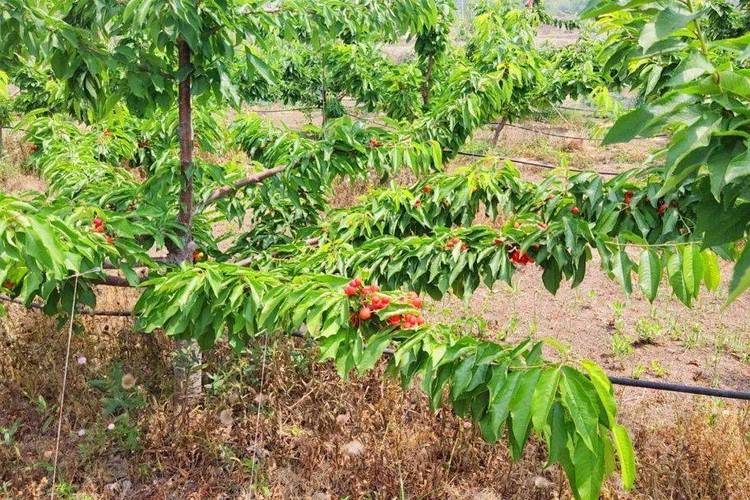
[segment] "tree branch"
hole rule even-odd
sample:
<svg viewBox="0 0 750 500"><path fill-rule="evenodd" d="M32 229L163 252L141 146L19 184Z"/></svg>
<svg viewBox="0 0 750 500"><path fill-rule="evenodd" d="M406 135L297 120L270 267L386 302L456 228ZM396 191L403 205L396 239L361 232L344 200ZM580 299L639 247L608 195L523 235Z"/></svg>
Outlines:
<svg viewBox="0 0 750 500"><path fill-rule="evenodd" d="M282 165L259 172L249 176L246 178L236 182L231 186L219 188L213 191L206 201L199 206L196 210L196 212L205 207L221 199L233 194L243 187L250 185L257 184L268 178L273 176L283 171L286 167L286 165Z"/></svg>
<svg viewBox="0 0 750 500"><path fill-rule="evenodd" d="M95 285L100 285L118 287L134 287L124 277L108 275L106 277L94 280L91 280L91 283Z"/></svg>
<svg viewBox="0 0 750 500"><path fill-rule="evenodd" d="M76 308L76 314L94 316L125 317L129 317L133 316L133 311L123 310L91 310L83 308ZM0 301L12 303L33 309L44 309L44 304L41 304L33 302L28 307L23 301L0 294Z"/></svg>

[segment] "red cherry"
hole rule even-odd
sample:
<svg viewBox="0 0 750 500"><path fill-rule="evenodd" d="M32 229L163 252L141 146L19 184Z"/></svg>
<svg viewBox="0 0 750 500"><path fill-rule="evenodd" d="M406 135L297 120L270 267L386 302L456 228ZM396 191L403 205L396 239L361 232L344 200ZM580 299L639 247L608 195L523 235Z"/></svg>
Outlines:
<svg viewBox="0 0 750 500"><path fill-rule="evenodd" d="M354 278L349 282L349 286L351 287L358 288L362 286L362 283L360 279L356 278Z"/></svg>
<svg viewBox="0 0 750 500"><path fill-rule="evenodd" d="M418 316L417 319L417 324L421 326L422 325L426 322L422 316Z"/></svg>
<svg viewBox="0 0 750 500"><path fill-rule="evenodd" d="M504 244L504 241L502 239L496 238L494 241L494 245L498 245L499 246Z"/></svg>
<svg viewBox="0 0 750 500"><path fill-rule="evenodd" d="M94 226L94 232L99 233L104 233L106 230L103 225L98 225L100 226Z"/></svg>
<svg viewBox="0 0 750 500"><path fill-rule="evenodd" d="M577 206L575 206L571 208L571 213L575 216L579 215L581 211L580 210Z"/></svg>
<svg viewBox="0 0 750 500"><path fill-rule="evenodd" d="M9 280L5 280L3 283L3 287L7 289L12 289L15 287L15 283L13 281Z"/></svg>
<svg viewBox="0 0 750 500"><path fill-rule="evenodd" d="M105 239L108 244L113 244L114 240L114 239L111 235L107 235Z"/></svg>
<svg viewBox="0 0 750 500"><path fill-rule="evenodd" d="M350 296L356 295L357 293L357 289L351 286L348 286L344 288L344 291L345 295Z"/></svg>
<svg viewBox="0 0 750 500"><path fill-rule="evenodd" d="M422 203L420 199L416 199L415 203L414 201L414 205L416 208L420 208Z"/></svg>
<svg viewBox="0 0 750 500"><path fill-rule="evenodd" d="M427 184L423 186L422 191L424 193L429 193L431 190L431 186L428 184Z"/></svg>
<svg viewBox="0 0 750 500"><path fill-rule="evenodd" d="M629 191L625 193L624 197L624 201L626 205L630 205L633 197L633 193Z"/></svg>
<svg viewBox="0 0 750 500"><path fill-rule="evenodd" d="M392 316L387 319L387 323L392 326L396 326L400 324L401 322L401 316L397 315L393 315L395 316Z"/></svg>
<svg viewBox="0 0 750 500"><path fill-rule="evenodd" d="M419 297L417 297L411 300L411 305L416 308L422 308L423 306L423 299Z"/></svg>
<svg viewBox="0 0 750 500"><path fill-rule="evenodd" d="M95 226L99 226L103 225L104 222L103 221L100 217L95 217L92 221L92 222Z"/></svg>
<svg viewBox="0 0 750 500"><path fill-rule="evenodd" d="M372 311L367 306L363 307L359 310L359 316L360 320L365 321L370 319L372 315Z"/></svg>

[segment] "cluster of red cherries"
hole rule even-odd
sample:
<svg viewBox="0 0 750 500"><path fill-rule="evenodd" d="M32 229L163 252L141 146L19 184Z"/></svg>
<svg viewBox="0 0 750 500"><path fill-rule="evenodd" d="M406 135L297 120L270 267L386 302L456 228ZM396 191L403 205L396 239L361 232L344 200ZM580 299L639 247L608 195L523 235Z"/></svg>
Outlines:
<svg viewBox="0 0 750 500"><path fill-rule="evenodd" d="M373 316L374 312L385 308L391 303L391 299L388 295L381 294L378 286L374 284L368 285L364 285L360 279L356 278L351 280L344 289L344 294L349 297L359 297L359 309L351 315L350 320L353 326L358 326L362 322L370 320ZM398 327L405 329L415 328L424 324L424 318L419 314L405 314L403 315L395 315L388 317L386 321L389 326ZM402 302L407 302L417 309L421 309L423 305L423 301L415 292L410 292L402 298Z"/></svg>
<svg viewBox="0 0 750 500"><path fill-rule="evenodd" d="M92 228L93 232L103 234L105 235L105 239L108 244L113 244L114 240L113 236L106 234L106 229L105 222L101 218L97 216L92 221Z"/></svg>
<svg viewBox="0 0 750 500"><path fill-rule="evenodd" d="M519 248L513 245L509 245L509 259L516 264L521 265L533 264L535 261L529 254L525 252L521 252ZM506 244L502 239L498 238L494 240L494 244L500 246Z"/></svg>
<svg viewBox="0 0 750 500"><path fill-rule="evenodd" d="M464 252L468 251L469 247L467 243L463 242L460 238L456 237L454 237L448 241L445 246L446 250L451 250L456 246L460 244L461 251Z"/></svg>

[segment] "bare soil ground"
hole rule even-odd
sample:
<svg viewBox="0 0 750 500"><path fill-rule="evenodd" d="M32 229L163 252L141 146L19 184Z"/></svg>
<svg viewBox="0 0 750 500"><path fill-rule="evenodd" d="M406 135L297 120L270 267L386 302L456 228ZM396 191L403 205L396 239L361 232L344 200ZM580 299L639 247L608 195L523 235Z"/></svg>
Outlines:
<svg viewBox="0 0 750 500"><path fill-rule="evenodd" d="M339 380L330 366L313 363L314 351L301 340L272 339L263 386L260 382L263 339L242 357L231 354L225 345L206 356L206 399L196 408L183 408L172 400L171 342L158 335L146 335L133 330L129 319L78 318L64 422L60 469L62 498L253 498L256 493L272 498L559 498L569 496L559 469L545 467L543 446L532 441L523 460L513 465L505 445L485 445L469 422L453 417L446 408L432 414L419 390L403 391L379 369L348 381ZM467 304L453 298L427 304L428 319L456 322L472 334L515 341L526 336L555 338L570 345L572 358L592 358L613 374L750 391L750 295L723 309L726 288L714 295L706 292L691 310L663 292L653 307L637 294L626 299L619 286L593 264L583 283L574 291L563 286L555 297L543 289L540 270L530 267L520 273L514 285L480 289ZM639 475L635 492L622 492L615 478L605 485L604 498L746 498L750 482L750 404L630 388L616 388L622 420L631 429L638 455ZM52 320L12 305L0 322L0 498L44 497L50 470L65 344L63 330ZM643 141L606 149L594 142L555 138L507 127L495 149L486 144L493 130L486 128L467 147L482 151L558 163L561 150L571 166L616 171L639 165L659 143ZM110 431L106 427L115 422L103 413L103 393L90 386L90 380L105 378L116 363L133 376L148 405ZM526 126L586 137L596 132L597 122L571 114L546 123L526 122ZM137 292L103 289L99 306L104 309L128 308ZM2 191L44 187L37 177L12 173L0 179ZM335 204L349 206L370 187L365 184L341 183ZM298 127L309 119L302 112L269 113L276 122ZM539 179L548 172L520 166L529 179ZM258 469L252 464L254 455L263 459Z"/></svg>

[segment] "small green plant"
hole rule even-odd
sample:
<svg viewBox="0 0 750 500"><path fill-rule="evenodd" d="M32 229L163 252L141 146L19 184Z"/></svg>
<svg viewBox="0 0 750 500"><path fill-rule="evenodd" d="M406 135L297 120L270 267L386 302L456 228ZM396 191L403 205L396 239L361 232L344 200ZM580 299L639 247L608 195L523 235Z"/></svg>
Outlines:
<svg viewBox="0 0 750 500"><path fill-rule="evenodd" d="M611 306L614 314L614 319L613 321L615 332L621 335L624 335L625 331L624 310L625 304L619 301L614 301Z"/></svg>
<svg viewBox="0 0 750 500"><path fill-rule="evenodd" d="M632 378L636 379L640 379L646 371L646 367L640 364L638 364L634 366L631 374Z"/></svg>
<svg viewBox="0 0 750 500"><path fill-rule="evenodd" d="M38 395L35 399L29 395L27 393L26 396L34 405L36 410L42 421L41 432L46 432L55 420L58 409L57 404L50 405L42 395Z"/></svg>
<svg viewBox="0 0 750 500"><path fill-rule="evenodd" d="M667 373L666 369L659 360L652 360L649 367L649 372L654 376L658 378L663 378Z"/></svg>
<svg viewBox="0 0 750 500"><path fill-rule="evenodd" d="M145 398L142 392L136 385L136 379L132 374L123 372L122 366L119 363L112 366L109 374L106 378L89 381L89 385L93 388L97 389L103 393L102 400L103 409L106 415L114 416L123 415L143 408L146 403Z"/></svg>
<svg viewBox="0 0 750 500"><path fill-rule="evenodd" d="M15 436L19 428L20 428L21 420L17 419L8 427L0 427L0 434L2 437L2 442L0 442L3 446L15 446Z"/></svg>
<svg viewBox="0 0 750 500"><path fill-rule="evenodd" d="M654 344L657 338L662 335L662 326L658 319L652 318L640 318L635 325L635 329L637 336L637 344Z"/></svg>
<svg viewBox="0 0 750 500"><path fill-rule="evenodd" d="M624 357L630 355L633 351L633 342L631 338L621 333L616 332L612 336L612 352L615 357Z"/></svg>
<svg viewBox="0 0 750 500"><path fill-rule="evenodd" d="M63 480L59 480L55 486L55 495L60 498L64 499L73 498L76 492L73 484Z"/></svg>

